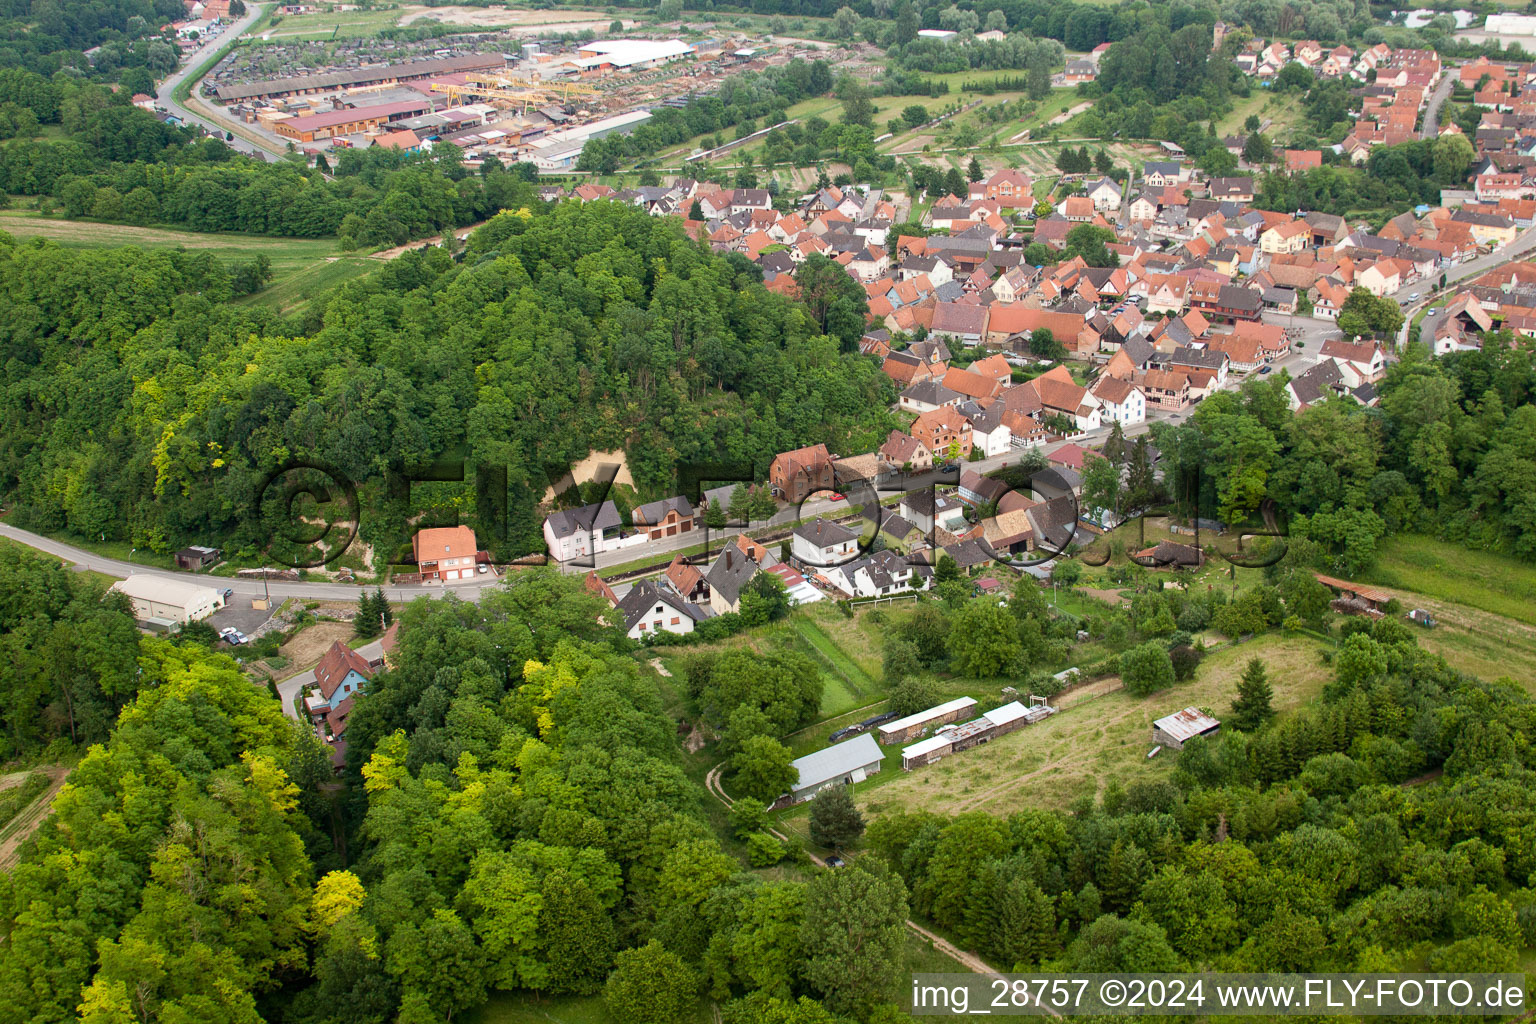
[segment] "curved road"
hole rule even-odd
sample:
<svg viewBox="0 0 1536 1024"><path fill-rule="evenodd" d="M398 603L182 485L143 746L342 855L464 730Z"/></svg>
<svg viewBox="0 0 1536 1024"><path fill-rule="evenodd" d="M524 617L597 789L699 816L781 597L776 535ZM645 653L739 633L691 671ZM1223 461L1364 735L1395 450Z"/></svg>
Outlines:
<svg viewBox="0 0 1536 1024"><path fill-rule="evenodd" d="M195 124L221 138L228 134L228 129L199 114L192 111L176 101L174 93L181 83L211 57L231 47L261 17L264 7L254 3L247 3L247 13L218 36L206 43L192 54L180 68L161 83L156 92L156 105L189 124ZM237 151L249 155L265 155L276 151L259 148L237 134L234 139L225 143Z"/></svg>
<svg viewBox="0 0 1536 1024"><path fill-rule="evenodd" d="M257 598L268 592L275 599L297 598L302 600L355 601L364 588L357 585L314 581L268 581L219 577L148 567L99 555L31 532L0 523L0 537L12 540L42 552L75 563L79 568L121 578L133 574L194 581L200 584L221 589L229 588L242 598ZM501 576L488 575L469 581L440 585L392 586L385 588L386 595L395 600L404 601L420 596L441 597L451 594L469 601L478 601L482 591L500 584Z"/></svg>

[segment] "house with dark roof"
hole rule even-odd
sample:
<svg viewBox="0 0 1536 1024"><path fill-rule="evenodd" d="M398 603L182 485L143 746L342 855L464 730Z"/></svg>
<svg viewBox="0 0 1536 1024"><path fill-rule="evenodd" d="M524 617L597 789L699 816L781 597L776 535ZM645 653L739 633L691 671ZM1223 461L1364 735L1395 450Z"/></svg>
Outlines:
<svg viewBox="0 0 1536 1024"><path fill-rule="evenodd" d="M619 538L622 526L622 517L612 500L573 509L558 510L546 518L543 527L544 537L552 557L559 561L568 561L579 556L594 555L607 549L608 543Z"/></svg>
<svg viewBox="0 0 1536 1024"><path fill-rule="evenodd" d="M932 580L932 571L925 565L915 564L891 551L882 550L865 557L828 569L825 575L830 582L849 597L881 597L927 589Z"/></svg>
<svg viewBox="0 0 1536 1024"><path fill-rule="evenodd" d="M802 524L792 532L792 553L801 563L814 567L825 567L839 564L855 556L858 550L859 534L829 519L817 519Z"/></svg>
<svg viewBox="0 0 1536 1024"><path fill-rule="evenodd" d="M763 566L758 560L748 556L737 543L733 542L726 546L710 568L705 577L709 590L709 606L717 615L739 611L741 593L746 585Z"/></svg>
<svg viewBox="0 0 1536 1024"><path fill-rule="evenodd" d="M966 397L944 386L938 379L920 380L900 393L898 406L904 411L927 413L943 407L957 405Z"/></svg>
<svg viewBox="0 0 1536 1024"><path fill-rule="evenodd" d="M685 635L693 631L701 609L680 597L669 588L664 588L648 580L643 580L633 586L616 607L627 635L633 640L642 640L663 632Z"/></svg>
<svg viewBox="0 0 1536 1024"><path fill-rule="evenodd" d="M685 497L676 496L644 504L633 509L631 516L632 525L638 530L645 532L651 541L692 531L695 520L694 509Z"/></svg>

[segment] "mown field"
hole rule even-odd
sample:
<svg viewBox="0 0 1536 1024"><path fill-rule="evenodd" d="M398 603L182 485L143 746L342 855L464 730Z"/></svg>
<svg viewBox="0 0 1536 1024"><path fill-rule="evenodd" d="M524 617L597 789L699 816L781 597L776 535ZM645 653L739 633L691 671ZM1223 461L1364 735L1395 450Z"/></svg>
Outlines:
<svg viewBox="0 0 1536 1024"><path fill-rule="evenodd" d="M0 230L20 239L44 237L69 247L104 248L135 246L142 248L183 248L189 250L211 250L224 261L243 262L264 254L271 263L273 278L261 292L237 300L242 303L265 306L285 312L377 267L379 261L366 256L341 254L334 238L316 239L278 238L247 234L190 232L172 229L66 220L24 211L0 211Z"/></svg>
<svg viewBox="0 0 1536 1024"><path fill-rule="evenodd" d="M1003 816L1022 807L1064 808L1082 796L1097 796L1112 778L1126 784L1146 778L1166 777L1177 759L1166 751L1149 761L1152 721L1188 706L1207 707L1219 718L1228 710L1238 678L1252 656L1265 660L1274 690L1274 705L1282 714L1318 696L1330 672L1321 657L1326 644L1310 637L1270 634L1245 644L1224 648L1209 655L1193 680L1146 697L1135 697L1122 690L1116 677L1105 678L1059 699L1060 713L1042 723L1023 728L994 741L909 772L902 772L898 746L890 748L881 773L859 787L858 803L869 818L902 811L939 809L954 814L979 810ZM779 827L805 835L807 811L798 809L786 813Z"/></svg>

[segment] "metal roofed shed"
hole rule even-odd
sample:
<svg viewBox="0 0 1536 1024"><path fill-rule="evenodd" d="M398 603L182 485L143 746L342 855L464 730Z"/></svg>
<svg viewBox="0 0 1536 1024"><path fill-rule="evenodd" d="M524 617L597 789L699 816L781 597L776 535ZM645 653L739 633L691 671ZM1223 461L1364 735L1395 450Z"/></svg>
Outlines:
<svg viewBox="0 0 1536 1024"><path fill-rule="evenodd" d="M798 803L813 798L819 790L831 785L854 784L864 781L867 776L879 771L883 763L884 753L871 735L863 734L851 740L836 744L793 761L792 765L799 775L790 795L791 803Z"/></svg>
<svg viewBox="0 0 1536 1024"><path fill-rule="evenodd" d="M1153 742L1177 750L1182 748L1185 742L1197 736L1208 736L1217 732L1221 726L1219 721L1195 707L1187 707L1181 711L1153 722Z"/></svg>
<svg viewBox="0 0 1536 1024"><path fill-rule="evenodd" d="M946 732L927 738L902 749L902 768L907 771L933 762L952 752L953 744L951 736Z"/></svg>
<svg viewBox="0 0 1536 1024"><path fill-rule="evenodd" d="M969 697L960 697L879 727L880 743L886 745L905 742L915 738L931 726L954 722L976 705L976 701Z"/></svg>

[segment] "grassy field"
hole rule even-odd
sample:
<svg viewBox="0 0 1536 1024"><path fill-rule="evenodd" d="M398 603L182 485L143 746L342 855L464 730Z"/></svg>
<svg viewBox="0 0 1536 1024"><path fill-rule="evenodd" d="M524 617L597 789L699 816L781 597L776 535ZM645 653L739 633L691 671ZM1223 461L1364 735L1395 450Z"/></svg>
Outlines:
<svg viewBox="0 0 1536 1024"><path fill-rule="evenodd" d="M362 256L339 256L336 239L295 239L231 233L202 233L169 229L46 218L29 211L0 211L0 229L20 239L43 236L68 247L91 248L134 246L145 248L181 247L190 250L212 249L223 261L242 262L264 254L270 261L274 277L266 289L241 301L286 310L379 264Z"/></svg>
<svg viewBox="0 0 1536 1024"><path fill-rule="evenodd" d="M1020 729L982 747L959 753L909 773L900 769L899 748L893 747L880 774L861 786L858 800L868 816L943 806L949 814L980 810L1002 815L1024 806L1063 808L1084 795L1097 795L1112 777L1123 784L1168 775L1176 759L1164 756L1148 761L1152 721L1187 706L1209 707L1219 716L1228 708L1239 676L1250 657L1261 657L1268 665L1277 711L1286 712L1317 696L1329 673L1321 658L1323 643L1304 636L1268 635L1246 644L1214 651L1201 666L1195 679L1149 697L1131 697L1110 677L1064 698L1062 712L1041 724ZM781 827L803 831L805 812L789 811Z"/></svg>
<svg viewBox="0 0 1536 1024"><path fill-rule="evenodd" d="M391 8L348 11L322 10L311 14L283 15L280 21L259 35L260 40L276 42L295 42L313 40L371 38L381 30L395 26L400 20L400 10Z"/></svg>
<svg viewBox="0 0 1536 1024"><path fill-rule="evenodd" d="M1254 88L1249 97L1235 100L1233 110L1217 124L1217 136L1244 134L1244 124L1248 116L1257 114L1261 122L1269 122L1263 130L1273 143L1280 144L1305 120L1300 93L1276 94L1266 89Z"/></svg>
<svg viewBox="0 0 1536 1024"><path fill-rule="evenodd" d="M1367 581L1420 593L1510 618L1536 626L1536 565L1506 555L1470 549L1424 536L1400 535L1385 539L1379 544L1377 564L1366 577Z"/></svg>

